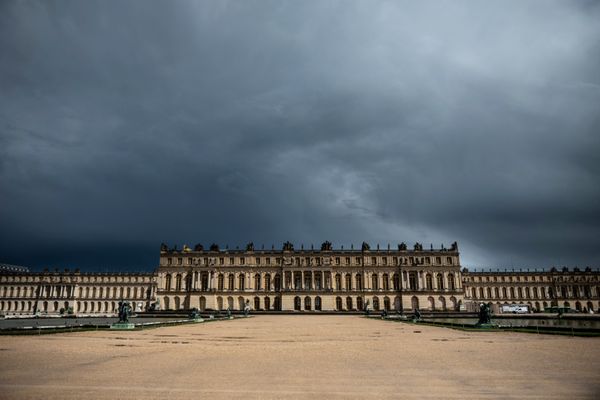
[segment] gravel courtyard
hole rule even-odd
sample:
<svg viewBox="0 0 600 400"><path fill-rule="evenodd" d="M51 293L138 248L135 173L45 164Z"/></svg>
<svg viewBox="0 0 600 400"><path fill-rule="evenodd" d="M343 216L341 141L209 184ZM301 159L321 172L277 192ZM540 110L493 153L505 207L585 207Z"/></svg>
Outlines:
<svg viewBox="0 0 600 400"><path fill-rule="evenodd" d="M0 336L0 398L6 399L240 399L289 398L295 399L400 398L486 399L529 398L549 399L580 398L596 399L600 397L600 338L584 338L514 333L467 332L350 316L266 316L130 332L101 331L34 336Z"/></svg>

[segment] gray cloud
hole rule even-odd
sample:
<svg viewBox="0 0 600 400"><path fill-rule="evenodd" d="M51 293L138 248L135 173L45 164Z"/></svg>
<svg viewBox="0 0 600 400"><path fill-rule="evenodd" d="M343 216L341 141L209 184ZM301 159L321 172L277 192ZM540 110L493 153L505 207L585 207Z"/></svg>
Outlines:
<svg viewBox="0 0 600 400"><path fill-rule="evenodd" d="M243 245L248 241L279 246L286 240L307 245L329 239L336 244L420 242L439 244L459 240L465 265L598 265L600 261L600 46L599 7L593 2L528 2L403 4L394 2L114 2L7 2L0 4L0 250L3 261L34 266L148 269L155 267L159 242Z"/></svg>

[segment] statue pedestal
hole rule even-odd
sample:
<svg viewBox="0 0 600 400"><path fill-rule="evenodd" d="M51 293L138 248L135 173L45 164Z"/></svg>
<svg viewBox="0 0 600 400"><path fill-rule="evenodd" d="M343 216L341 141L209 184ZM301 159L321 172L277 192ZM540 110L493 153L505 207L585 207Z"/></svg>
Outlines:
<svg viewBox="0 0 600 400"><path fill-rule="evenodd" d="M110 329L113 330L132 330L136 327L135 326L133 323L126 323L120 322L122 323L115 323L110 326Z"/></svg>
<svg viewBox="0 0 600 400"><path fill-rule="evenodd" d="M204 322L204 319L200 317L196 318L192 318L191 321L197 323Z"/></svg>

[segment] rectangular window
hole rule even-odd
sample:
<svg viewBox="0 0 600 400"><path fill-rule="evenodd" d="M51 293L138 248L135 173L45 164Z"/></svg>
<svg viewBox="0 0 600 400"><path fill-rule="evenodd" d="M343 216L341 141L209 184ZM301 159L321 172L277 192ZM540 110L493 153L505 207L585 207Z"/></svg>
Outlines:
<svg viewBox="0 0 600 400"><path fill-rule="evenodd" d="M235 263L235 261L233 257L230 257L229 260L229 265L234 265Z"/></svg>
<svg viewBox="0 0 600 400"><path fill-rule="evenodd" d="M260 265L260 257L256 257L256 265Z"/></svg>
<svg viewBox="0 0 600 400"><path fill-rule="evenodd" d="M376 257L371 257L371 265L377 265L377 262Z"/></svg>
<svg viewBox="0 0 600 400"><path fill-rule="evenodd" d="M336 257L335 260L336 265L340 265L340 257Z"/></svg>
<svg viewBox="0 0 600 400"><path fill-rule="evenodd" d="M397 267L398 263L398 257L393 257L393 259L394 265L396 265Z"/></svg>
<svg viewBox="0 0 600 400"><path fill-rule="evenodd" d="M361 265L361 259L360 257L356 257L355 259L356 263L356 265Z"/></svg>
<svg viewBox="0 0 600 400"><path fill-rule="evenodd" d="M447 257L446 259L446 263L449 265L452 265L452 259L451 257Z"/></svg>
<svg viewBox="0 0 600 400"><path fill-rule="evenodd" d="M193 262L191 257L188 257L188 265L192 265Z"/></svg>
<svg viewBox="0 0 600 400"><path fill-rule="evenodd" d="M431 264L431 258L429 257L425 257L425 262L427 265Z"/></svg>
<svg viewBox="0 0 600 400"><path fill-rule="evenodd" d="M168 257L170 258L167 258L167 265L172 265L172 258Z"/></svg>
<svg viewBox="0 0 600 400"><path fill-rule="evenodd" d="M270 265L271 260L270 257L267 257L265 261L266 265Z"/></svg>
<svg viewBox="0 0 600 400"><path fill-rule="evenodd" d="M182 265L183 264L183 260L180 256L178 259L178 265Z"/></svg>
<svg viewBox="0 0 600 400"><path fill-rule="evenodd" d="M382 259L384 267L385 266L387 266L387 257L383 257Z"/></svg>
<svg viewBox="0 0 600 400"><path fill-rule="evenodd" d="M240 265L245 265L245 257L240 257Z"/></svg>
<svg viewBox="0 0 600 400"><path fill-rule="evenodd" d="M224 265L224 258L222 257L219 258L219 263L220 265Z"/></svg>
<svg viewBox="0 0 600 400"><path fill-rule="evenodd" d="M318 257L316 259L316 265L319 266L321 265L321 259L322 258Z"/></svg>
<svg viewBox="0 0 600 400"><path fill-rule="evenodd" d="M436 257L436 265L441 265L441 257Z"/></svg>
<svg viewBox="0 0 600 400"><path fill-rule="evenodd" d="M350 257L346 257L345 259L345 263L346 265L350 265Z"/></svg>

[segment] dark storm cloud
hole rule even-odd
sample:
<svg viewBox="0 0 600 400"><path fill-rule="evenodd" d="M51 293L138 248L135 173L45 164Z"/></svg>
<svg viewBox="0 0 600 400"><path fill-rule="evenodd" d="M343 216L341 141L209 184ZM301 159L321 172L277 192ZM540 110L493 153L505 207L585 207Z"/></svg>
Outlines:
<svg viewBox="0 0 600 400"><path fill-rule="evenodd" d="M555 264L600 264L600 200L600 8L592 2L405 3L389 2L44 2L8 1L0 4L0 251L2 261L37 266L150 269L156 265L158 243L244 245L247 241L280 247L285 239L308 246L329 239L337 246L367 241L385 246L403 241L439 244L459 240L465 265L544 266Z"/></svg>

